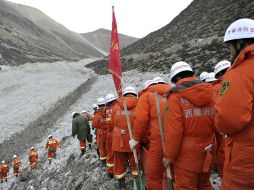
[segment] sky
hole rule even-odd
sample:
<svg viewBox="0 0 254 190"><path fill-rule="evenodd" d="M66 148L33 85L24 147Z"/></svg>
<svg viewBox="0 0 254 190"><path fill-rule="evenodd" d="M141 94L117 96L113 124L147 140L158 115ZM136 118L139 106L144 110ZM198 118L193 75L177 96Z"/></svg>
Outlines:
<svg viewBox="0 0 254 190"><path fill-rule="evenodd" d="M184 9L193 1L191 0L7 0L9 1L34 7L42 11L47 15L56 21L62 24L70 30L79 33L87 33L102 28L111 30L112 18L112 5L114 5L116 18L117 22L118 32L127 35L140 38L144 37L150 33L159 29L166 25Z"/></svg>

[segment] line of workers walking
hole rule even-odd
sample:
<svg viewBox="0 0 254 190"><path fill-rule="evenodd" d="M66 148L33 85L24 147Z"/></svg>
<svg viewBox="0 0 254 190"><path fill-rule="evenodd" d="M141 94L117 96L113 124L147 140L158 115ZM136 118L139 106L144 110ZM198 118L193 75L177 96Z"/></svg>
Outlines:
<svg viewBox="0 0 254 190"><path fill-rule="evenodd" d="M92 128L96 130L96 142L98 146L98 152L102 165L106 167L110 180L114 177L118 180L120 190L126 190L125 179L128 166L134 179L139 175L134 159L133 150L137 150L139 157L139 166L146 178L146 189L151 190L168 189L163 181L172 176L175 190L208 190L212 189L209 179L212 168L219 173L222 179L222 190L254 190L254 140L254 51L254 19L239 19L229 26L224 37L224 44L229 50L232 58L230 62L226 60L221 61L216 64L213 73L202 72L199 78L195 77L194 72L190 65L183 61L174 63L170 70L170 80L172 85L167 84L160 76L145 82L143 90L138 93L132 85L124 88L122 97L117 98L112 93L100 98L94 106L94 116L89 116L84 109L81 113L72 112L72 136L79 138L80 144L81 156L85 154L86 142L91 145L92 137L88 121L92 121ZM56 154L57 146L61 147L60 142L49 135L47 145L49 165ZM36 168L38 161L38 154L32 146L33 155L29 153L30 168ZM8 165L3 161L0 167L1 181L6 180L9 169ZM17 177L21 161L15 154L13 158L14 174ZM130 132L128 126L127 118L129 118L134 138L130 138Z"/></svg>
<svg viewBox="0 0 254 190"><path fill-rule="evenodd" d="M212 168L219 173L222 179L221 190L254 190L254 143L253 139L254 135L254 90L254 19L239 19L230 25L226 31L223 44L231 52L232 61L222 60L216 64L213 73L202 72L199 78L194 76L194 71L188 63L181 61L173 64L170 70L170 80L173 85L166 84L160 76L145 82L144 89L138 92L131 86L124 88L122 97L117 98L111 93L97 100L98 107L94 107L95 111L91 126L96 129L96 139L99 149L99 157L101 161L107 168L109 178L115 177L118 181L120 190L126 189L125 180L127 166L129 166L133 177L137 178L138 172L134 160L133 152L135 148L139 155L140 166L146 177L146 188L149 190L168 189L164 184L165 176L169 177L171 172L175 190L182 190L192 189L203 190L211 189L210 178ZM134 138L130 138L130 132L128 128L127 116L128 114ZM160 115L157 108L156 99L159 100ZM74 113L73 118L79 117L79 113ZM163 130L160 129L160 122L163 126ZM162 139L166 142L162 144ZM125 108L127 106L127 114Z"/></svg>

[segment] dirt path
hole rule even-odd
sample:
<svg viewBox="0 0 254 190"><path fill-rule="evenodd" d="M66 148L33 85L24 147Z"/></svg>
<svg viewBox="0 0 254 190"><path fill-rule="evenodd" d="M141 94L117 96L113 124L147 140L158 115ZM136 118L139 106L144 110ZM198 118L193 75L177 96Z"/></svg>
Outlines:
<svg viewBox="0 0 254 190"><path fill-rule="evenodd" d="M7 140L0 144L0 158L3 160L10 161L10 160L14 154L20 155L24 149L27 149L32 146L36 143L42 141L41 137L43 137L51 127L53 127L55 122L68 110L70 106L76 102L83 94L89 91L92 84L97 80L97 76L89 79L78 87L72 92L63 98L57 101L53 107L46 113L40 116L34 121L29 124L27 128L19 133L17 133ZM11 127L13 126L8 126Z"/></svg>

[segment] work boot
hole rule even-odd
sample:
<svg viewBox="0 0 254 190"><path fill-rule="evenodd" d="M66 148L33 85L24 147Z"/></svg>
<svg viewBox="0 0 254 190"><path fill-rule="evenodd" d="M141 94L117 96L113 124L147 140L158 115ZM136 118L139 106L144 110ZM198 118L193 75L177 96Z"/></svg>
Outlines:
<svg viewBox="0 0 254 190"><path fill-rule="evenodd" d="M56 159L56 153L53 153L53 158Z"/></svg>
<svg viewBox="0 0 254 190"><path fill-rule="evenodd" d="M89 144L89 149L92 149L91 144Z"/></svg>
<svg viewBox="0 0 254 190"><path fill-rule="evenodd" d="M51 165L51 160L49 160L49 165Z"/></svg>
<svg viewBox="0 0 254 190"><path fill-rule="evenodd" d="M5 182L7 182L8 181L6 177Z"/></svg>
<svg viewBox="0 0 254 190"><path fill-rule="evenodd" d="M80 158L81 157L85 154L86 150L85 149L81 150Z"/></svg>
<svg viewBox="0 0 254 190"><path fill-rule="evenodd" d="M108 177L111 179L115 178L114 177L113 173L108 173Z"/></svg>
<svg viewBox="0 0 254 190"><path fill-rule="evenodd" d="M106 158L105 160L101 160L102 164L102 165L106 167Z"/></svg>
<svg viewBox="0 0 254 190"><path fill-rule="evenodd" d="M122 179L118 179L119 185L119 190L126 190L125 182L125 178L120 178Z"/></svg>
<svg viewBox="0 0 254 190"><path fill-rule="evenodd" d="M0 183L3 183L3 180L1 180Z"/></svg>

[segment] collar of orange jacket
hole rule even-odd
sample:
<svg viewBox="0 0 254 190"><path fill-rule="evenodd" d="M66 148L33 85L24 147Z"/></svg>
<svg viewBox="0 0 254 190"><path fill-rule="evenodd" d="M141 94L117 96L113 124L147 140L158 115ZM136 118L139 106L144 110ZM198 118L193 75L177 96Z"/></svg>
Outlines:
<svg viewBox="0 0 254 190"><path fill-rule="evenodd" d="M147 87L146 89L143 89L138 92L138 97L140 97L147 91Z"/></svg>
<svg viewBox="0 0 254 190"><path fill-rule="evenodd" d="M182 90L178 92L181 97L188 100L189 101L198 107L203 107L213 102L213 88L212 84L204 83L199 83L201 84L194 85L188 88ZM176 84L177 86L182 84L193 80L197 80L197 78L195 77L190 77L179 80Z"/></svg>
<svg viewBox="0 0 254 190"><path fill-rule="evenodd" d="M166 84L155 84L157 85L152 85L148 87L147 92L157 92L162 95L165 94L169 89L170 91L171 86L170 86Z"/></svg>
<svg viewBox="0 0 254 190"><path fill-rule="evenodd" d="M125 98L126 105L128 110L132 109L137 105L138 99L136 96L131 95L127 95ZM123 102L122 98L120 98L117 103L121 108L122 109L124 109Z"/></svg>
<svg viewBox="0 0 254 190"><path fill-rule="evenodd" d="M237 57L232 66L232 68L236 67L237 66L243 62L244 59L245 61L246 57L252 59L254 59L254 44L253 44L251 45L250 45L244 48Z"/></svg>
<svg viewBox="0 0 254 190"><path fill-rule="evenodd" d="M186 77L188 78L184 78L178 81L177 80L176 86L178 86L186 82L193 81L194 80L198 80L197 77Z"/></svg>

